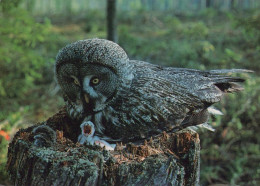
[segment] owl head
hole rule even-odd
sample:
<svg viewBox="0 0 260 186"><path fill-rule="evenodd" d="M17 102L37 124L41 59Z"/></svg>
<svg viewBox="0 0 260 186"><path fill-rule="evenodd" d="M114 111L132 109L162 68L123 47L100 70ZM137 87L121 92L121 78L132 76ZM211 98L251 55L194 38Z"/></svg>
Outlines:
<svg viewBox="0 0 260 186"><path fill-rule="evenodd" d="M107 40L101 39L89 39L75 42L66 46L60 50L56 58L55 70L55 74L57 82L60 87L66 103L69 114L74 118L78 118L86 114L100 111L116 98L118 91L124 87L130 86L131 81L133 77L128 57L124 50L117 44Z"/></svg>

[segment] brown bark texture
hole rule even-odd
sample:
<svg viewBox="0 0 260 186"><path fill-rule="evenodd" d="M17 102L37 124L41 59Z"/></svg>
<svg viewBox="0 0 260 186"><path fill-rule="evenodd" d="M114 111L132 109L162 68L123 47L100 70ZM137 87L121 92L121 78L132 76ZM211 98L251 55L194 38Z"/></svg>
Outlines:
<svg viewBox="0 0 260 186"><path fill-rule="evenodd" d="M64 109L44 122L28 128L18 131L9 146L7 168L11 179L15 185L23 186L36 185L175 185L199 185L200 145L198 134L190 130L186 130L176 133L167 134L165 132L148 140L139 143L117 144L115 151L107 151L98 146L79 145L76 141L80 131L80 124L76 123L69 118ZM34 127L41 124L46 124L56 130L57 138L57 142L50 147L36 147L33 143L33 138L32 131Z"/></svg>

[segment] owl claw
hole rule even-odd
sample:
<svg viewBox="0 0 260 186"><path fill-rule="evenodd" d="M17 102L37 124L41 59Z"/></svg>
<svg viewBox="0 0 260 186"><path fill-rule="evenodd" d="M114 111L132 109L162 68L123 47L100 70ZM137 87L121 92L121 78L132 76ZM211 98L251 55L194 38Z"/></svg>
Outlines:
<svg viewBox="0 0 260 186"><path fill-rule="evenodd" d="M39 135L35 135L37 136L34 136L34 143L33 144L38 147L44 147L49 146L46 142L46 140L40 136Z"/></svg>
<svg viewBox="0 0 260 186"><path fill-rule="evenodd" d="M32 133L34 140L33 144L38 147L49 147L56 143L56 133L53 129L46 125L41 125L33 129Z"/></svg>
<svg viewBox="0 0 260 186"><path fill-rule="evenodd" d="M95 130L94 124L90 121L86 121L88 122L84 122L80 125L81 131L82 132L80 136L79 134L78 141L80 144L84 144L97 145L101 147L103 147L107 150L114 150L116 146L115 144L110 144L104 140L100 139L98 136L94 136Z"/></svg>

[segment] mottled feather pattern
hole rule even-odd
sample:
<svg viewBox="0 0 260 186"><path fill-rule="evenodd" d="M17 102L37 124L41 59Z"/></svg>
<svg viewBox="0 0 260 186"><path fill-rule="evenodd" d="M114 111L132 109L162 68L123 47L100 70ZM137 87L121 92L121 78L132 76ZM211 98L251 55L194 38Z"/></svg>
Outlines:
<svg viewBox="0 0 260 186"><path fill-rule="evenodd" d="M68 45L61 50L57 56L55 72L57 81L60 86L64 96L68 112L71 118L83 122L91 121L95 126L96 135L101 139L109 141L117 140L122 141L132 141L146 138L164 131L175 131L180 130L185 127L196 126L207 122L209 117L208 108L213 104L220 101L224 93L235 92L243 89L237 82L244 82L243 78L231 77L225 74L249 72L251 71L240 69L201 71L192 69L165 67L151 64L146 62L134 60L129 60L127 55L123 49L115 43L102 39L90 39L88 40L82 40ZM91 83L93 78L97 78L99 82L95 85ZM79 81L78 85L74 85L75 78Z"/></svg>
<svg viewBox="0 0 260 186"><path fill-rule="evenodd" d="M55 71L57 72L59 67L65 63L77 64L81 62L83 66L85 63L89 63L100 64L112 69L116 71L114 72L119 75L119 77L122 81L123 84L129 85L133 77L131 72L132 66L129 62L128 56L123 49L119 46L111 42L106 40L96 39L92 39L88 40L81 40L74 43L68 45L58 52L56 59Z"/></svg>

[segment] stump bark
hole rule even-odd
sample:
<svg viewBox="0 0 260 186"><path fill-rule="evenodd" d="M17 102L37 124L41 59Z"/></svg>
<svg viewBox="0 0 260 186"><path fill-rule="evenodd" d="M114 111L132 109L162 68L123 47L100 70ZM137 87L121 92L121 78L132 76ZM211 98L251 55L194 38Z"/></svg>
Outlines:
<svg viewBox="0 0 260 186"><path fill-rule="evenodd" d="M54 146L40 148L33 145L33 140L32 131L34 126L18 131L9 146L7 168L11 179L15 185L87 185L185 185L199 185L200 148L199 135L191 130L184 130L180 132L170 134L164 133L141 143L137 144L132 143L124 144L117 144L115 151L107 151L97 146L80 145L77 141L77 137L80 133L80 124L70 120L64 109L50 118L45 122L36 125L45 124L56 130L57 136L57 142Z"/></svg>

